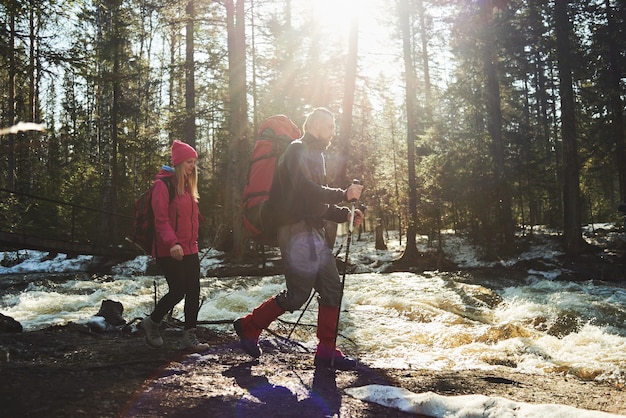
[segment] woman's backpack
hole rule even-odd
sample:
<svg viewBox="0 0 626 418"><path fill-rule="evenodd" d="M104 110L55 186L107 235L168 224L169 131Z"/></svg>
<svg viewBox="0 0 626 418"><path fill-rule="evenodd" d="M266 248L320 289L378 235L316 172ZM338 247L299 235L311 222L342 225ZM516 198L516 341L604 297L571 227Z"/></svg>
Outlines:
<svg viewBox="0 0 626 418"><path fill-rule="evenodd" d="M134 233L132 238L127 236L125 239L141 252L150 256L154 240L155 235L154 218L154 214L151 203L155 181L149 189L136 198L134 206L135 212L133 225L134 227ZM165 183L168 189L169 197L169 202L171 203L175 195L174 187L168 177L159 178Z"/></svg>

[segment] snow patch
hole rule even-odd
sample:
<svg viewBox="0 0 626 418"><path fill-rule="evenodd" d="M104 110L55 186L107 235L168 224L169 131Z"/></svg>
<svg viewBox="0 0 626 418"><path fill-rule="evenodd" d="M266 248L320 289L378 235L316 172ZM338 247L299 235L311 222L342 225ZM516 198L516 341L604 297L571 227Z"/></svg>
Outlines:
<svg viewBox="0 0 626 418"><path fill-rule="evenodd" d="M442 396L432 392L416 393L401 388L381 385L369 385L360 387L344 389L346 393L355 398L381 405L408 413L425 415L436 418L543 418L547 417L556 418L605 418L622 416L603 412L579 409L570 406L554 404L532 404L513 401L505 398L477 395Z"/></svg>

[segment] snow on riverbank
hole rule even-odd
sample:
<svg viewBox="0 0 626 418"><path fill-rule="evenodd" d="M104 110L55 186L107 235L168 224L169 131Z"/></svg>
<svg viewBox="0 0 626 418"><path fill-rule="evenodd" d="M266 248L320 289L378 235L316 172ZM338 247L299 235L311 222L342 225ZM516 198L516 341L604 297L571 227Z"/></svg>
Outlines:
<svg viewBox="0 0 626 418"><path fill-rule="evenodd" d="M414 393L402 388L380 385L370 385L361 387L349 388L344 391L357 399L371 402L391 408L414 414L419 414L437 418L596 418L606 418L622 416L603 412L586 410L558 404L533 404L517 402L501 397L478 395L441 396L432 392Z"/></svg>

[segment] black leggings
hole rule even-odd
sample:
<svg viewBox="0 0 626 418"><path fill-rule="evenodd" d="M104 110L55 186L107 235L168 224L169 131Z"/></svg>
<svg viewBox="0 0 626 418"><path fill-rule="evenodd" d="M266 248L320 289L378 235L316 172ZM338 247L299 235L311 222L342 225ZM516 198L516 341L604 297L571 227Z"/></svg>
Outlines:
<svg viewBox="0 0 626 418"><path fill-rule="evenodd" d="M159 323L167 313L169 311L185 297L185 302L184 306L185 322L184 329L196 328L199 307L200 285L199 277L200 275L200 267L198 253L184 256L182 261L178 261L170 257L161 257L157 258L157 263L163 272L169 287L168 293L159 300L154 311L151 315L152 320Z"/></svg>

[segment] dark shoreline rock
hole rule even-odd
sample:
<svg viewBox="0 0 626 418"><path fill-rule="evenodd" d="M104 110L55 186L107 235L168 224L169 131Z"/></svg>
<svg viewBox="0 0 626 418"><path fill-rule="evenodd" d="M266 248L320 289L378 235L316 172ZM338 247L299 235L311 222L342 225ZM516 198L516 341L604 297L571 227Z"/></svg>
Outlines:
<svg viewBox="0 0 626 418"><path fill-rule="evenodd" d="M13 318L0 313L0 333L21 333L23 330L21 323L17 321Z"/></svg>

